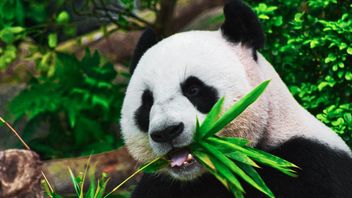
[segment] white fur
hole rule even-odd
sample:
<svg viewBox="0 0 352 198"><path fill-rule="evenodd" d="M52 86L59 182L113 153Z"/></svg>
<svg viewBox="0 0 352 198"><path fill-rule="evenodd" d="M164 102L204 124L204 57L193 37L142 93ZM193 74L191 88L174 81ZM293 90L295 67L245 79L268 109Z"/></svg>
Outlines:
<svg viewBox="0 0 352 198"><path fill-rule="evenodd" d="M180 84L188 77L192 75L197 77L209 85L217 89L220 96L225 96L225 107L228 107L261 82L268 79L272 79L268 88L261 98L234 121L221 134L231 136L240 136L250 139L253 145L264 139L267 147L275 147L295 136L304 137L324 143L332 148L350 152L349 148L338 135L320 122L297 103L271 65L259 54L258 63L253 60L251 50L238 44L234 45L225 40L220 31L193 31L176 34L163 40L154 46L145 53L138 64L130 81L123 104L121 121L122 133L129 151L137 160L146 161L166 153L172 149L169 145L160 144L152 141L148 133L141 132L136 125L134 118L135 112L141 104L141 97L144 90L149 89L154 95L154 104L151 110L149 129L156 130L173 123L183 122L185 126L185 132L174 140L175 147L181 147L191 143L194 131L196 116L202 121L205 116L201 113L182 95Z"/></svg>

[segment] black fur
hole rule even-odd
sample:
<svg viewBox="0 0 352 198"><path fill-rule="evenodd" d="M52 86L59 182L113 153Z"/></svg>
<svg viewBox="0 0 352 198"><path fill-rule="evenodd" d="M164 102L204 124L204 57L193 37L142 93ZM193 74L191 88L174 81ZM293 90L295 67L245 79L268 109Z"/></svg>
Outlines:
<svg viewBox="0 0 352 198"><path fill-rule="evenodd" d="M154 45L160 40L155 31L150 28L148 28L148 29L144 31L139 40L134 51L133 58L132 56L130 68L130 72L132 75L140 59L147 50Z"/></svg>
<svg viewBox="0 0 352 198"><path fill-rule="evenodd" d="M220 183L211 175L207 174L201 177L195 181L191 183L183 183L173 180L169 176L161 175L155 175L145 174L133 193L131 198L232 198L232 194Z"/></svg>
<svg viewBox="0 0 352 198"><path fill-rule="evenodd" d="M137 125L143 132L148 132L149 124L149 117L151 108L153 104L154 100L152 93L150 90L145 90L142 95L141 101L142 99L142 105L136 110L135 114L135 118L134 118Z"/></svg>
<svg viewBox="0 0 352 198"><path fill-rule="evenodd" d="M287 176L273 169L264 166L258 171L277 198L343 198L352 197L352 158L345 153L333 150L320 143L301 138L295 138L270 151L273 154L281 157L298 165L301 169L298 173L298 177L295 178ZM174 181L165 176L145 175L133 193L132 198L192 198L232 198L233 196L214 178L210 175L204 175L196 181L188 184ZM244 185L246 192L245 198L260 198L265 196L254 188Z"/></svg>
<svg viewBox="0 0 352 198"><path fill-rule="evenodd" d="M222 32L225 37L230 41L236 43L241 43L249 47L253 48L253 54L255 61L257 58L256 51L264 46L264 42L265 38L264 33L259 20L256 15L251 9L251 8L246 5L240 0L232 0L227 2L224 7L225 22L221 27Z"/></svg>
<svg viewBox="0 0 352 198"><path fill-rule="evenodd" d="M191 102L200 112L204 113L208 113L216 102L217 102L218 98L218 94L216 89L212 87L207 85L202 81L198 78L194 76L189 76L182 84L181 82L181 87L183 95L188 98Z"/></svg>

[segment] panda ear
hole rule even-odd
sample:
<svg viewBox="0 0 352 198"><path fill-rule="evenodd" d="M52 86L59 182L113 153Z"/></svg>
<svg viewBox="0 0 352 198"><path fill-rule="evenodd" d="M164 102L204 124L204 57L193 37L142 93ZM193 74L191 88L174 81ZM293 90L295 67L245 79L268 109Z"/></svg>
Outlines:
<svg viewBox="0 0 352 198"><path fill-rule="evenodd" d="M264 33L262 29L258 18L254 12L245 3L240 0L227 0L224 9L225 21L221 28L223 35L230 41L236 43L241 43L256 50L261 49L264 45Z"/></svg>
<svg viewBox="0 0 352 198"><path fill-rule="evenodd" d="M134 51L134 53L131 60L130 71L130 72L132 75L140 59L146 51L154 45L160 40L156 33L153 29L149 28L142 33L142 34L138 42Z"/></svg>

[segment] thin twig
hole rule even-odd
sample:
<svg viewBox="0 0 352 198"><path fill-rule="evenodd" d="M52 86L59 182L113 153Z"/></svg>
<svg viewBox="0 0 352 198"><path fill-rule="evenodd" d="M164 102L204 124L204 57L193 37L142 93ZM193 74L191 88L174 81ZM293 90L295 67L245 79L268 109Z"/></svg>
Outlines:
<svg viewBox="0 0 352 198"><path fill-rule="evenodd" d="M26 143L21 137L17 131L7 122L0 116L0 121L4 123L17 137L21 142L23 145L27 150L31 150L30 148Z"/></svg>
<svg viewBox="0 0 352 198"><path fill-rule="evenodd" d="M15 135L20 141L27 150L31 150L30 148L26 143L15 129L6 121L0 116L0 121L6 125ZM52 186L46 176L44 172L42 170L41 173L51 192L52 194L54 191L54 190Z"/></svg>

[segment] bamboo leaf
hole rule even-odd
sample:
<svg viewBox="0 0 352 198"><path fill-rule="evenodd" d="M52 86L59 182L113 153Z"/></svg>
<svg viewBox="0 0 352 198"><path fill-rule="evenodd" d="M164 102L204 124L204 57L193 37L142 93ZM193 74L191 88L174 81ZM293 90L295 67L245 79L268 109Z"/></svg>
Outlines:
<svg viewBox="0 0 352 198"><path fill-rule="evenodd" d="M263 151L250 147L244 147L248 150L256 153L256 155L251 156L259 161L263 163L265 163L269 165L273 165L283 167L288 167L297 168L299 167L290 162L279 157Z"/></svg>
<svg viewBox="0 0 352 198"><path fill-rule="evenodd" d="M76 177L75 177L71 168L68 168L69 174L70 174L70 178L73 184L75 191L77 195L80 195L80 187L79 182L78 182Z"/></svg>
<svg viewBox="0 0 352 198"><path fill-rule="evenodd" d="M207 115L205 119L199 129L199 136L200 140L204 136L206 135L207 131L213 127L216 121L219 117L222 110L223 105L224 101L224 97L221 98L221 99L217 101L217 103L213 106L211 110Z"/></svg>
<svg viewBox="0 0 352 198"><path fill-rule="evenodd" d="M93 155L90 155L87 161L85 170L83 176L81 183L81 184L80 188L81 192L79 196L79 198L83 198L84 194L84 185L88 171L90 165L91 157Z"/></svg>
<svg viewBox="0 0 352 198"><path fill-rule="evenodd" d="M219 173L221 175L231 184L236 188L236 191L238 191L242 193L244 192L244 190L242 186L237 178L225 164L224 164L214 156L212 157L210 157L210 159L216 168L216 169Z"/></svg>
<svg viewBox="0 0 352 198"><path fill-rule="evenodd" d="M233 152L225 154L225 155L231 159L245 164L259 168L259 167L254 161L244 154L240 153L242 152L234 151L236 152Z"/></svg>
<svg viewBox="0 0 352 198"><path fill-rule="evenodd" d="M93 173L91 176L90 174L90 178L89 182L90 182L88 190L86 193L86 196L84 197L89 198L94 198L95 190L96 186L95 181L95 177Z"/></svg>
<svg viewBox="0 0 352 198"><path fill-rule="evenodd" d="M265 191L269 193L268 197L274 197L274 195L270 189L267 186L264 181L260 176L258 172L251 166L246 164L240 163L236 164L244 171L257 183L265 189Z"/></svg>
<svg viewBox="0 0 352 198"><path fill-rule="evenodd" d="M218 138L212 137L211 137L207 139L211 144L218 145L218 144L223 146L224 147L231 148L235 150L235 151L239 151L255 160L257 160L256 161L274 168L282 172L291 176L294 176L294 171L290 170L292 168L298 168L296 165L283 159L265 152L260 150L249 147L243 147L233 144L227 142Z"/></svg>
<svg viewBox="0 0 352 198"><path fill-rule="evenodd" d="M206 167L209 172L213 175L228 189L229 189L229 185L227 180L218 173L216 169L214 164L212 162L207 154L201 151L194 151L194 153L193 153L200 163L205 167Z"/></svg>
<svg viewBox="0 0 352 198"><path fill-rule="evenodd" d="M160 159L156 161L152 164L149 164L151 165L145 167L143 170L143 172L148 173L152 173L165 167L169 164L169 161L162 158L160 158ZM143 164L142 167L144 166Z"/></svg>
<svg viewBox="0 0 352 198"><path fill-rule="evenodd" d="M196 158L205 164L206 164L207 167L212 170L216 170L214 165L211 161L209 157L206 153L199 150L195 150L192 152L196 157Z"/></svg>
<svg viewBox="0 0 352 198"><path fill-rule="evenodd" d="M204 142L200 144L210 153L214 156L233 172L237 174L239 176L245 181L262 192L270 197L272 197L271 195L272 193L267 191L266 188L257 183L249 176L239 167L233 162L229 159L223 154L210 144Z"/></svg>
<svg viewBox="0 0 352 198"><path fill-rule="evenodd" d="M227 110L222 116L207 133L203 136L204 138L209 137L213 135L222 129L228 124L232 121L238 116L250 105L262 94L268 85L270 81L271 80L268 80L263 82L242 98Z"/></svg>
<svg viewBox="0 0 352 198"><path fill-rule="evenodd" d="M235 187L231 184L229 184L230 188L230 190L233 194L235 198L244 198L244 193L240 191L237 190L236 187Z"/></svg>
<svg viewBox="0 0 352 198"><path fill-rule="evenodd" d="M236 137L217 137L220 138L222 140L226 141L230 143L235 144L239 146L245 146L249 144L249 141L247 139Z"/></svg>

